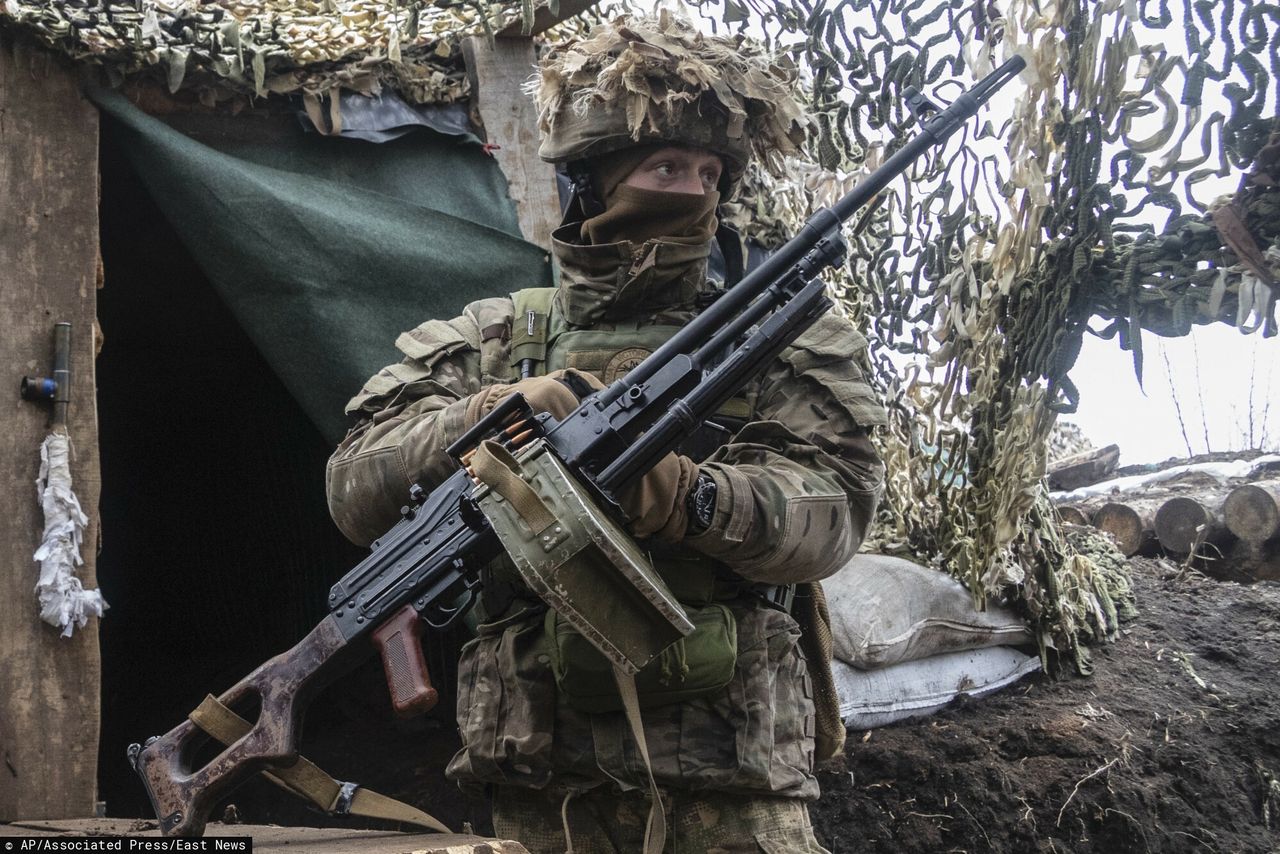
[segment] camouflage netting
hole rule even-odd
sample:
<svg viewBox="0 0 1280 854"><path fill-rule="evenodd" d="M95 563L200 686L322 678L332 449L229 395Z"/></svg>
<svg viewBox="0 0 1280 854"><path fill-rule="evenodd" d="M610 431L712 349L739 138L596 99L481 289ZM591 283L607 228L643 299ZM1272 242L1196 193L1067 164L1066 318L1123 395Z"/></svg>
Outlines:
<svg viewBox="0 0 1280 854"><path fill-rule="evenodd" d="M1023 54L1030 68L968 128L855 225L850 263L835 285L849 312L870 328L878 379L893 418L881 446L891 471L878 546L922 557L962 578L975 593L1002 594L1030 614L1044 644L1084 672L1089 665L1082 641L1114 635L1129 592L1123 562L1096 541L1074 542L1061 537L1042 482L1056 415L1073 408L1078 396L1069 374L1086 333L1118 338L1141 374L1143 332L1183 336L1197 323L1223 322L1274 336L1280 249L1280 9L1275 3L1215 0L693 0L708 27L760 34L799 67L820 128L806 156L788 161L785 179L751 171L734 216L760 243L778 245L813 207L832 201L915 132L902 93L910 85L945 99L1013 53ZM25 31L81 60L100 63L117 77L144 72L216 98L220 92L303 92L312 105L337 86L367 93L389 85L417 102L454 100L466 93L457 39L532 17L532 0L423 3L137 0L133 3L2 1L0 25ZM583 35L585 21L562 24L557 39ZM608 6L588 14L612 16L626 7Z"/></svg>
<svg viewBox="0 0 1280 854"><path fill-rule="evenodd" d="M126 2L107 0L4 0L0 5L0 25L26 34L80 62L101 65L115 82L142 73L161 77L171 91L196 90L208 103L233 94L303 94L312 108L336 89L376 95L386 85L414 103L450 103L468 94L460 46L462 37L493 31L532 12L522 5L473 0L431 3L412 0L137 0Z"/></svg>
<svg viewBox="0 0 1280 854"><path fill-rule="evenodd" d="M1048 460L1050 464L1084 452L1094 450L1094 446L1079 426L1067 421L1057 421L1048 439Z"/></svg>

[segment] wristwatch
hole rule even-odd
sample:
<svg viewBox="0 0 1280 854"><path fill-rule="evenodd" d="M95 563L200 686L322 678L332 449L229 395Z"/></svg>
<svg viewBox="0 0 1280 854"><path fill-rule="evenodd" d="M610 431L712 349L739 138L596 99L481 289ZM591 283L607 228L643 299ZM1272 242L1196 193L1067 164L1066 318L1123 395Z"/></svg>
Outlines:
<svg viewBox="0 0 1280 854"><path fill-rule="evenodd" d="M716 503L717 491L716 483L710 475L700 472L694 486L689 492L686 499L686 507L689 519L687 534L700 534L708 528L713 520Z"/></svg>

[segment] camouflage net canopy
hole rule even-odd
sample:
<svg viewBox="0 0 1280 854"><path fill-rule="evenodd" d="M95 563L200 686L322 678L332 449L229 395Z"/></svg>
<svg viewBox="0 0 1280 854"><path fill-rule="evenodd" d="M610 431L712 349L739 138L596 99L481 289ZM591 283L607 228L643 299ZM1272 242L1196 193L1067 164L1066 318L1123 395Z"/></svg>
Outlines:
<svg viewBox="0 0 1280 854"><path fill-rule="evenodd" d="M23 33L78 61L101 65L114 82L140 74L160 75L171 91L193 90L208 104L234 94L303 94L311 106L340 89L371 95L387 86L414 103L451 103L468 94L460 46L462 38L532 21L533 5L467 0L432 2L389 0L58 0L3 0L0 4L0 27Z"/></svg>

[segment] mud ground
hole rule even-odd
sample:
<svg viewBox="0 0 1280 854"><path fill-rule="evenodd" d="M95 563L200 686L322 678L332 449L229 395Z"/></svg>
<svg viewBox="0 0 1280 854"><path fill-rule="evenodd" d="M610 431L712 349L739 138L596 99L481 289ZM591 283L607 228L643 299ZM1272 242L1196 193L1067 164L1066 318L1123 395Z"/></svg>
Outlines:
<svg viewBox="0 0 1280 854"><path fill-rule="evenodd" d="M1093 649L1094 674L1090 677L1053 680L1040 674L983 700L962 700L935 716L850 735L847 753L820 774L824 794L812 811L818 837L832 852L991 852L1073 854L1088 852L1280 852L1280 782L1280 729L1280 583L1266 582L1247 587L1196 576L1178 577L1169 563L1142 559L1132 562L1139 612L1115 643ZM444 709L411 723L391 724L380 668L372 665L341 684L309 723L303 750L330 772L424 807L457 829L491 832L485 801L465 796L443 778L442 769L457 746L456 733ZM256 781L233 794L236 813L243 821L386 828L386 824L332 820L301 807L266 784Z"/></svg>
<svg viewBox="0 0 1280 854"><path fill-rule="evenodd" d="M1196 577L1178 578L1168 563L1134 560L1133 577L1140 615L1126 624L1119 641L1093 650L1094 675L1057 682L1040 675L979 701L961 701L936 716L851 735L843 763L821 774L823 795L813 812L819 837L834 852L1140 852L1280 852L1280 786L1269 788L1280 774L1280 584L1268 582L1248 587Z"/></svg>

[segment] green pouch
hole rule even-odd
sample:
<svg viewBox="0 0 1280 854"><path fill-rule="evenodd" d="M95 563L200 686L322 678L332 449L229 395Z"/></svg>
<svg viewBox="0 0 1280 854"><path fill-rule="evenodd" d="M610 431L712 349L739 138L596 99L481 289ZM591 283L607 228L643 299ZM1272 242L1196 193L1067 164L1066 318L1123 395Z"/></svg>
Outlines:
<svg viewBox="0 0 1280 854"><path fill-rule="evenodd" d="M736 622L731 611L721 604L713 603L701 608L685 608L694 627L692 632L669 646L635 675L641 709L646 709L679 702L719 692L732 680L737 656ZM600 651L553 608L545 616L545 633L558 690L575 709L590 713L618 711L623 708L615 683L611 663Z"/></svg>

